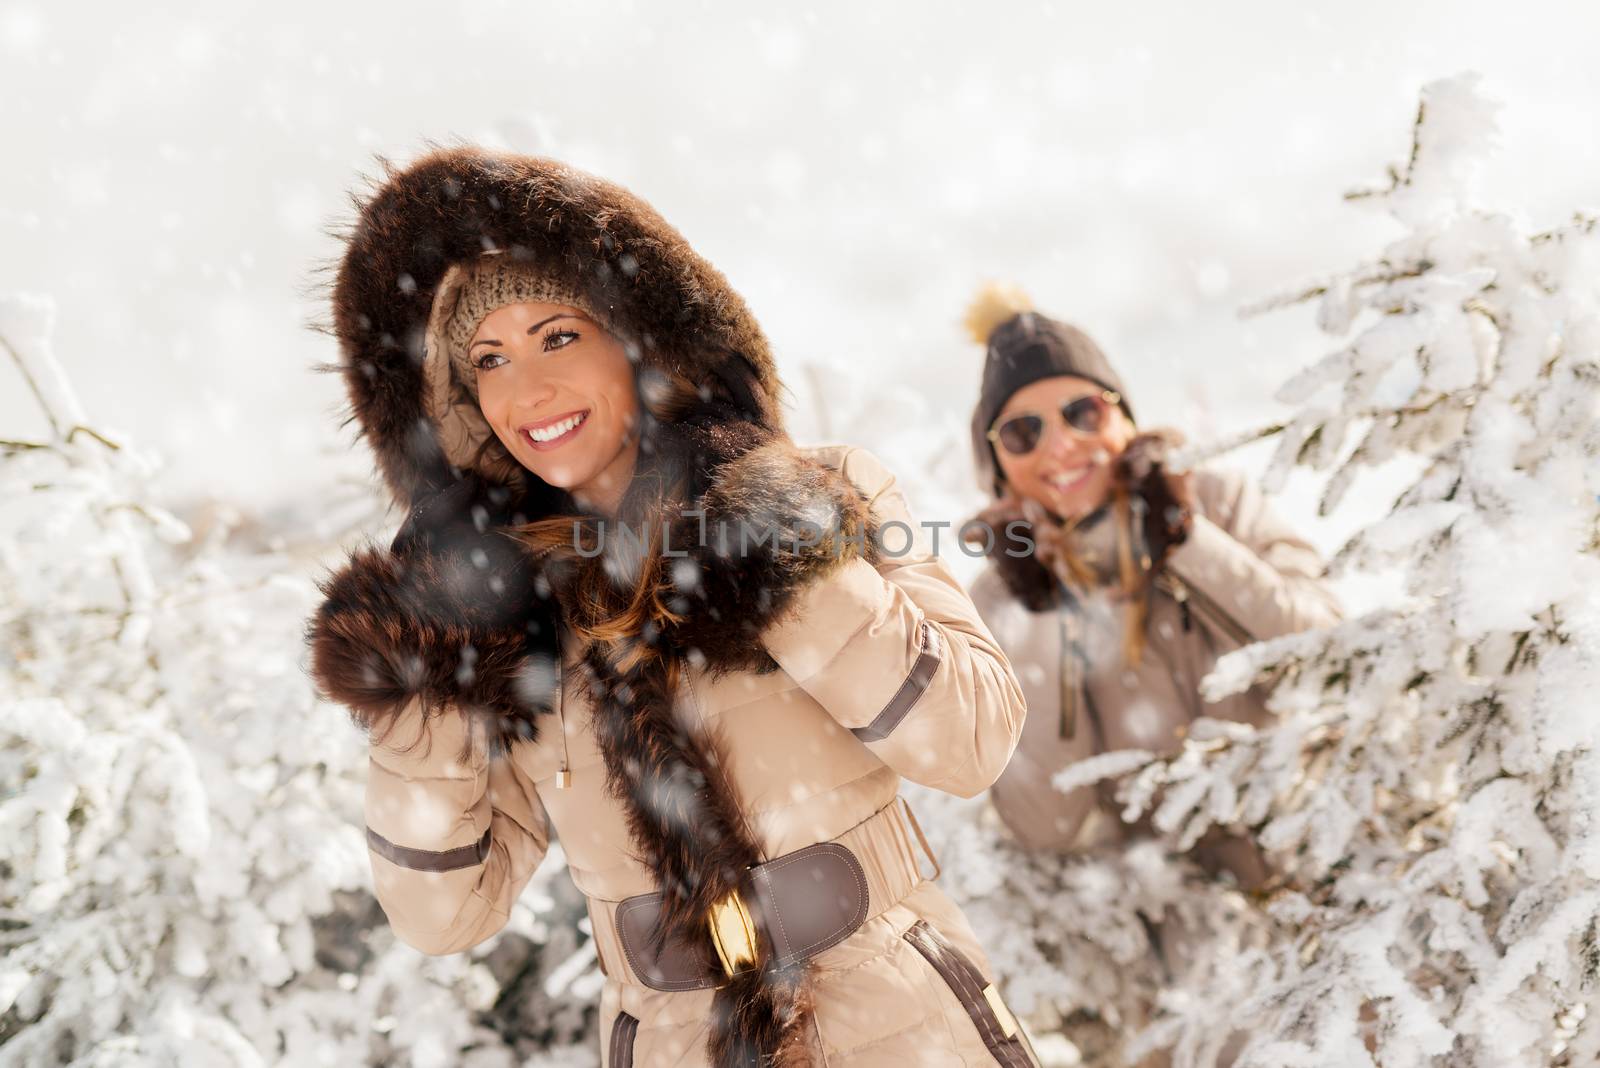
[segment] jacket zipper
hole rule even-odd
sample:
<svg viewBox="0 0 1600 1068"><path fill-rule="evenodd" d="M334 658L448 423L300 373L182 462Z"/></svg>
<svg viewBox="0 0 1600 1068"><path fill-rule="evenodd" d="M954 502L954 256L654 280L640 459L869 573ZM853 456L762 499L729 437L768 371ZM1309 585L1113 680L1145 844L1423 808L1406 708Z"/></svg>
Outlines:
<svg viewBox="0 0 1600 1068"><path fill-rule="evenodd" d="M555 777L554 784L556 789L565 789L571 786L571 773L569 769L568 746L564 714L565 698L565 674L563 633L559 621L554 628L556 639L556 673L558 724L561 736L561 754L560 765Z"/></svg>
<svg viewBox="0 0 1600 1068"><path fill-rule="evenodd" d="M1069 672L1069 658L1075 661L1080 657L1071 629L1069 615L1071 609L1064 601L1057 611L1059 642L1059 654L1058 663L1060 716L1058 726L1058 736L1062 739L1072 739L1076 735L1082 681L1078 663L1073 663Z"/></svg>
<svg viewBox="0 0 1600 1068"><path fill-rule="evenodd" d="M1162 571L1155 584L1170 594L1178 603L1183 616L1185 629L1190 629L1190 603L1204 615L1208 616L1241 645L1252 644L1258 640L1255 635L1201 588L1187 583L1169 571Z"/></svg>

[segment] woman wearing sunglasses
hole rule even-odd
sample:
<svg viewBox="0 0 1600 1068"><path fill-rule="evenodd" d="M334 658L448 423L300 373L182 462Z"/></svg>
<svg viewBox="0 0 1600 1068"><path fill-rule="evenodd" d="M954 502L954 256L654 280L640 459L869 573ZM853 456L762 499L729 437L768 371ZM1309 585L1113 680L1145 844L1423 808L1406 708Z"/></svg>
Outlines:
<svg viewBox="0 0 1600 1068"><path fill-rule="evenodd" d="M1100 752L1133 748L1175 752L1188 725L1200 715L1260 724L1265 716L1266 685L1208 704L1198 686L1220 655L1247 643L1338 622L1341 609L1323 579L1319 554L1271 509L1255 484L1238 472L1204 467L1180 474L1165 469L1166 450L1183 440L1177 430L1140 430L1122 382L1094 341L1077 328L1037 313L1019 291L991 285L973 302L966 325L988 351L971 429L979 480L995 499L968 531L969 541L981 542L991 562L970 590L977 607L1016 668L1029 708L1018 749L990 793L1001 818L1021 844L1038 849L1077 850L1139 831L1121 824L1107 784L1060 793L1050 779L1068 765ZM1260 886L1267 874L1256 851L1242 840L1212 836L1196 848L1196 858L1211 869L1226 868L1246 887ZM1031 523L1026 540L1006 536L1010 522Z"/></svg>

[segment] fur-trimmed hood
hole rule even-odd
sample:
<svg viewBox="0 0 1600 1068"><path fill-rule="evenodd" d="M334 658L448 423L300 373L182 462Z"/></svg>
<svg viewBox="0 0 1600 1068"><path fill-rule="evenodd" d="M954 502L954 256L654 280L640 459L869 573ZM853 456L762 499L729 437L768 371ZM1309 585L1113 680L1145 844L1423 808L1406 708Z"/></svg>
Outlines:
<svg viewBox="0 0 1600 1068"><path fill-rule="evenodd" d="M537 737L563 667L577 676L596 704L595 728L611 792L626 806L633 843L661 881L663 924L682 938L703 938L711 907L734 892L764 856L708 754L672 720L673 691L685 663L722 673L772 667L758 636L785 616L801 589L854 556L876 560L876 522L860 490L841 473L799 452L784 434L778 404L781 386L764 336L738 294L653 209L620 187L546 159L460 148L430 152L361 199L331 298L351 412L406 520L392 546L364 546L321 584L326 598L308 627L312 675L322 695L346 705L365 728L381 730L417 699L429 715L466 714L496 753ZM622 628L594 625L592 593L614 572L637 575L637 562L565 551L535 557L515 536L524 523L569 514L586 530L594 526L568 495L525 472L491 434L486 463L468 470L455 463L425 400L424 339L436 289L450 268L491 247L555 273L630 351L642 377L654 370L696 383L698 399L669 415L645 414L638 466L625 503L651 487L671 487L682 510L669 522L674 561L648 595L649 618ZM804 1021L800 969L772 967L772 946L763 939L758 966L717 991L708 1049L715 1064L749 1063L794 1048ZM590 640L576 664L563 664L559 627L574 618L607 637ZM716 532L751 529L759 540L731 549Z"/></svg>
<svg viewBox="0 0 1600 1068"><path fill-rule="evenodd" d="M449 267L495 249L555 274L564 289L581 295L609 332L622 341L643 368L671 371L698 383L725 382L750 420L781 434L780 381L764 334L739 294L649 204L616 184L548 159L459 146L431 151L401 170L385 162L385 175L369 195L357 198L359 215L349 233L332 289L332 331L339 342L351 416L375 454L379 470L395 499L404 507L453 482L436 422L426 413L422 367L425 331L437 288ZM501 463L515 463L497 442L490 449Z"/></svg>
<svg viewBox="0 0 1600 1068"><path fill-rule="evenodd" d="M806 522L857 530L870 520L848 481L798 454L784 433L778 401L782 386L764 335L738 293L654 209L626 189L553 160L461 147L432 150L404 169L385 162L386 177L359 205L330 297L350 411L389 491L408 516L390 549L363 548L323 584L328 596L311 631L314 676L368 727L378 726L406 699L423 696L431 707L451 701L489 717L489 740L497 750L536 733L536 711L548 705L561 594L582 562L530 559L503 531L555 514L589 522L567 493L530 476L498 442L476 470L453 465L442 429L426 405L422 347L436 289L451 267L494 248L556 273L635 355L641 376L656 370L686 376L700 386L699 402L667 423L646 414L636 482L688 485L684 505L708 514L678 519L669 542L679 549L699 540L700 528L763 526L793 534ZM827 543L735 557L698 545L692 599L704 606L676 627L685 644L718 671L767 667L751 639L791 587L808 579L810 562L836 561L838 545ZM762 603L739 604L740 591Z"/></svg>

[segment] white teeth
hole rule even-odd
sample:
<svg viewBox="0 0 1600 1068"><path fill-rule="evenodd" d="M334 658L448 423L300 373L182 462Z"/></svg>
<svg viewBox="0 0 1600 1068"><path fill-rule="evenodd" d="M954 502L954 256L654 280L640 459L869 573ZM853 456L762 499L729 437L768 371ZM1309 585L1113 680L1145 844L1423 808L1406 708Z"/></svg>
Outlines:
<svg viewBox="0 0 1600 1068"><path fill-rule="evenodd" d="M1081 478L1092 468L1084 466L1052 476L1048 481L1057 488L1066 488Z"/></svg>
<svg viewBox="0 0 1600 1068"><path fill-rule="evenodd" d="M537 442L544 442L552 440L571 430L583 420L584 416L580 414L544 428L527 430L526 432L531 439Z"/></svg>

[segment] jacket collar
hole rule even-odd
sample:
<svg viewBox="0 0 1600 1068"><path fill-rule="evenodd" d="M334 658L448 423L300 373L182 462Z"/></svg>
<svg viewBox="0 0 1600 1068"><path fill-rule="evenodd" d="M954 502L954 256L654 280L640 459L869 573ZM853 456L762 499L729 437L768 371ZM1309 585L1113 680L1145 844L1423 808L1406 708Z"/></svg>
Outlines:
<svg viewBox="0 0 1600 1068"><path fill-rule="evenodd" d="M1080 562L1087 566L1093 577L1093 585L1098 588L1113 587L1121 583L1118 561L1119 542L1116 518L1110 504L1104 504L1073 527L1068 535L1068 544Z"/></svg>

